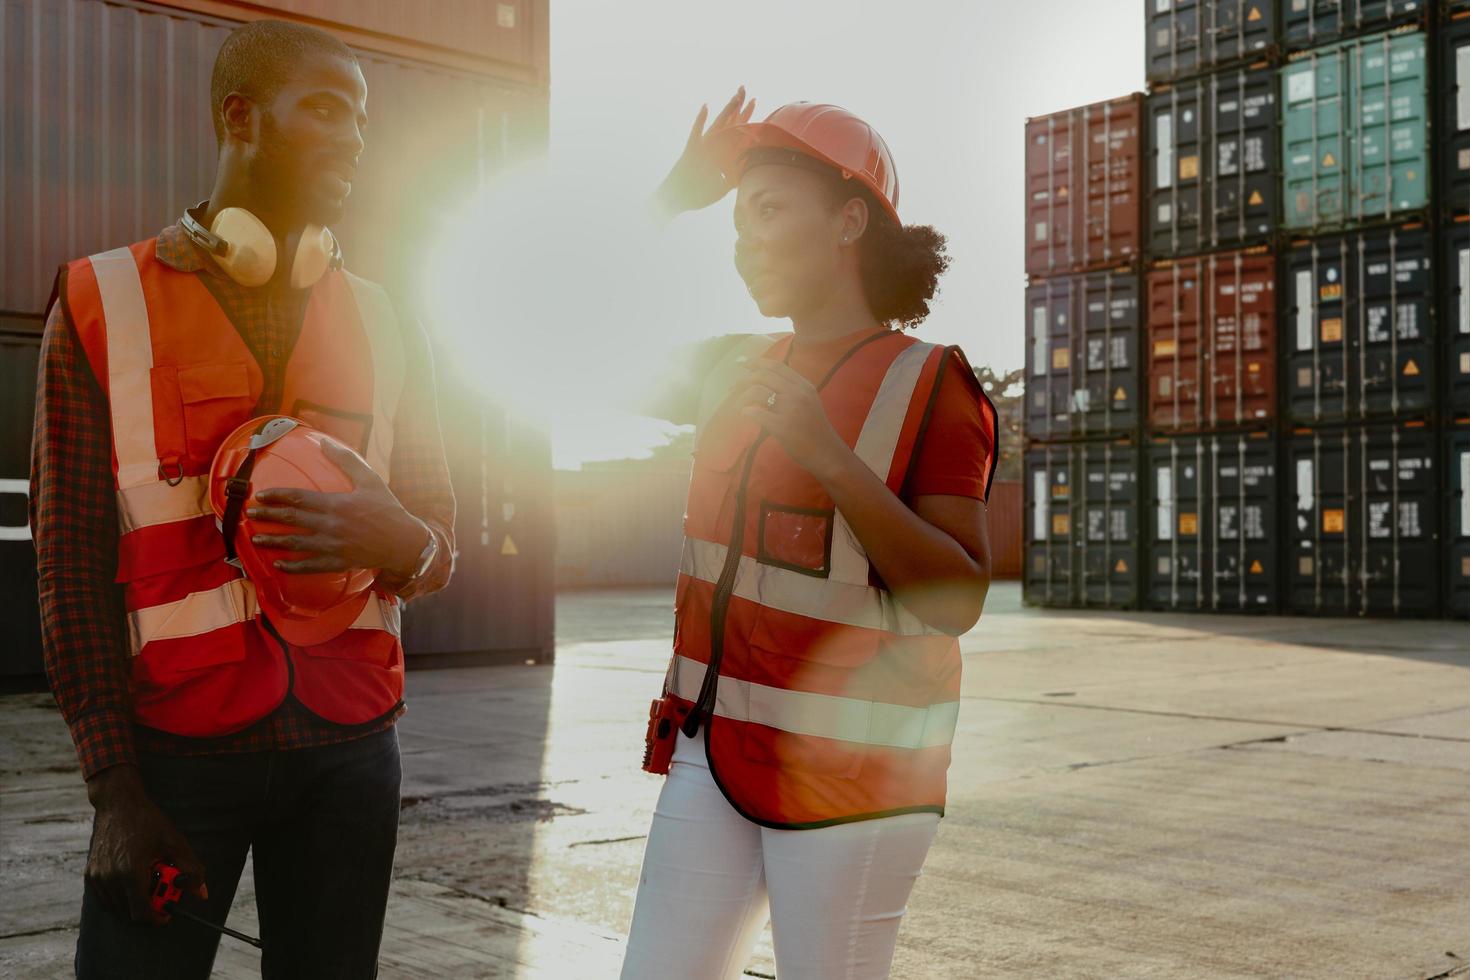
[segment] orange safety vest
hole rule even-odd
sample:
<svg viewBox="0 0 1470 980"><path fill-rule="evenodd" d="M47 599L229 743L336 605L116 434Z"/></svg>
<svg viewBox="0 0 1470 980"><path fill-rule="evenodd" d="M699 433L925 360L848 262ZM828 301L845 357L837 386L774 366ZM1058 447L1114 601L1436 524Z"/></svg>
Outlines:
<svg viewBox="0 0 1470 980"><path fill-rule="evenodd" d="M742 361L753 356L782 359L793 342L791 335L752 338L732 350L706 381L685 522L685 543L677 589L674 652L664 690L680 709L691 709L705 693L704 731L709 770L738 812L764 827L807 828L910 812L943 812L950 752L959 704L961 664L957 639L925 624L895 600L875 573L860 542L821 484L729 404L719 407ZM865 339L845 356L818 389L823 406L837 433L895 494L900 494L921 441L947 356L960 353L890 331Z"/></svg>
<svg viewBox="0 0 1470 980"><path fill-rule="evenodd" d="M69 263L62 294L90 365L109 403L119 521L117 582L124 584L135 720L142 725L183 736L208 737L235 732L268 715L290 695L323 720L347 726L371 724L397 709L402 700L403 674L399 601L378 589L351 628L329 642L305 648L287 645L262 617L251 582L225 560L224 542L209 504L207 477L216 448L233 429L261 412L293 414L359 450L375 472L388 479L396 411L404 382L403 341L391 306L382 288L343 271L329 272L312 288L301 332L286 369L281 408L258 406L264 383L261 368L202 280L159 262L152 239Z"/></svg>

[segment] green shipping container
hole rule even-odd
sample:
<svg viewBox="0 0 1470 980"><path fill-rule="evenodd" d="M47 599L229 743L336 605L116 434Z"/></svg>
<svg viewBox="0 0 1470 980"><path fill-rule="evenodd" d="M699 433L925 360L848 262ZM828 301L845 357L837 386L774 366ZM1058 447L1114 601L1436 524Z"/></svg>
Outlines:
<svg viewBox="0 0 1470 980"><path fill-rule="evenodd" d="M1422 31L1400 31L1364 37L1303 52L1282 68L1284 224L1289 229L1328 227L1387 218L1428 206L1429 159L1426 39Z"/></svg>

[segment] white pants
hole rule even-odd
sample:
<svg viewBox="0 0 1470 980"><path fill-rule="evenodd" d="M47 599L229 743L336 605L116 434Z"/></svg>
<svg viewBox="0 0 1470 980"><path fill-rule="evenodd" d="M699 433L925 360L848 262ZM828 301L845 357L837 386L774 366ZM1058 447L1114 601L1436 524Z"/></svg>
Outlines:
<svg viewBox="0 0 1470 980"><path fill-rule="evenodd" d="M694 740L679 735L671 769L656 806L643 864L621 980L656 980L667 976L698 980L733 980L741 975L766 920L771 919L779 980L881 980L888 977L898 932L908 897L936 833L939 817L933 813L908 814L809 830L772 830L748 821L731 807L709 773L701 733Z"/></svg>

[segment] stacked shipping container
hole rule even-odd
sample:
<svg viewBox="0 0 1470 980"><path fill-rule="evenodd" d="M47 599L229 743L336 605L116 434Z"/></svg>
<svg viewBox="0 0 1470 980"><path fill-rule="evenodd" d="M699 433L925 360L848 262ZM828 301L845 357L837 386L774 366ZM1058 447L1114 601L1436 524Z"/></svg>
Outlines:
<svg viewBox="0 0 1470 980"><path fill-rule="evenodd" d="M1449 616L1470 617L1470 2L1448 3L1435 47L1437 59L1436 139L1439 146L1438 216L1441 223L1438 301L1443 410L1444 551L1444 605Z"/></svg>
<svg viewBox="0 0 1470 980"><path fill-rule="evenodd" d="M1279 220L1275 78L1268 64L1261 62L1200 77L1157 85L1147 101L1152 161L1148 209L1149 253L1154 256L1171 256L1269 240Z"/></svg>
<svg viewBox="0 0 1470 980"><path fill-rule="evenodd" d="M1276 79L1270 60L1277 50L1275 9L1251 0L1216 0L1196 5L1158 3L1148 6L1151 43L1164 23L1183 33L1202 15L1218 24L1253 25L1255 45L1215 45L1216 59L1197 61L1193 75L1160 76L1152 59L1148 106L1150 145L1149 240L1144 339L1147 390L1144 539L1147 580L1144 602L1151 608L1265 612L1276 607L1277 568L1272 558L1277 474L1274 427L1277 416L1276 349L1276 259L1272 247L1281 212Z"/></svg>
<svg viewBox="0 0 1470 980"><path fill-rule="evenodd" d="M1289 236L1283 258L1281 355L1285 401L1286 538L1285 603L1297 613L1431 615L1438 611L1439 471L1435 438L1437 357L1432 279L1435 249L1431 218L1430 47L1424 22L1393 25L1424 13L1424 3L1376 2L1326 8L1317 2L1287 16L1283 33L1292 52L1281 70L1284 228Z"/></svg>
<svg viewBox="0 0 1470 980"><path fill-rule="evenodd" d="M1027 551L1023 577L1027 601L1066 606L1129 607L1138 600L1136 515L1140 400L1139 348L1140 284L1137 265L1144 248L1141 193L1143 101L1135 95L1027 121L1026 169L1028 191L1026 401L1025 511Z"/></svg>
<svg viewBox="0 0 1470 980"><path fill-rule="evenodd" d="M1386 615L1470 614L1470 3L1365 0L1147 0L1146 187L1137 304L1113 310L1132 263L1083 276L1040 261L1035 221L1028 239L1028 600L1067 605L1127 604L1133 597L1154 608ZM1102 571L1123 541L1079 532L1079 522L1092 528L1142 529L1142 586L1131 591ZM1078 362L1079 352L1107 352L1142 368L1135 393L1093 373L1108 360ZM1037 214L1038 141L1028 121L1030 213ZM1139 467L1128 480L1105 478L1119 462ZM1096 451L1110 437L1109 460ZM1118 405L1097 398L1111 389Z"/></svg>

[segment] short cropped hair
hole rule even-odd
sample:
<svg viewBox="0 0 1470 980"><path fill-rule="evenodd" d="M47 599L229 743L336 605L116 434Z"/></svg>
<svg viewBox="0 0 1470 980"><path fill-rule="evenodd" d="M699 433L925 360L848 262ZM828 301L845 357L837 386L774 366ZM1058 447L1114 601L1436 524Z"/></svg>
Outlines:
<svg viewBox="0 0 1470 980"><path fill-rule="evenodd" d="M225 133L223 102L231 92L240 92L258 103L270 102L286 83L307 54L320 53L341 57L356 63L356 56L344 42L326 32L303 24L268 19L247 23L233 30L224 41L214 63L211 80L211 108L217 144L223 145Z"/></svg>

